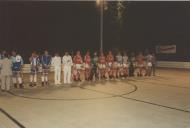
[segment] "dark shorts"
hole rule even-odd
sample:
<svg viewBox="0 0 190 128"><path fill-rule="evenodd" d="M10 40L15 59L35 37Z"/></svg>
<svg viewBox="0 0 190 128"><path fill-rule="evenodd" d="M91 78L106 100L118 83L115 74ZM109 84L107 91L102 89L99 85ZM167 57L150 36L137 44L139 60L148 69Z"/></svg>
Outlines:
<svg viewBox="0 0 190 128"><path fill-rule="evenodd" d="M38 71L38 67L36 66L31 66L31 74L37 74Z"/></svg>
<svg viewBox="0 0 190 128"><path fill-rule="evenodd" d="M13 77L16 77L21 76L21 71L12 71L13 73Z"/></svg>
<svg viewBox="0 0 190 128"><path fill-rule="evenodd" d="M47 75L48 74L50 69L48 68L42 68L42 73L43 75Z"/></svg>

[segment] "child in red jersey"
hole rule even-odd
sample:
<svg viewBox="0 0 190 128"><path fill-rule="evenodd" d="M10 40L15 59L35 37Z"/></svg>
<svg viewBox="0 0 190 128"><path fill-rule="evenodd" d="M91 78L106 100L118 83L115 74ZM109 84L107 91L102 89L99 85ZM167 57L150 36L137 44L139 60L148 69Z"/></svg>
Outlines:
<svg viewBox="0 0 190 128"><path fill-rule="evenodd" d="M136 59L137 63L138 72L139 70L138 76L144 76L146 74L145 70L146 72L145 67L145 59L144 55L140 52Z"/></svg>
<svg viewBox="0 0 190 128"><path fill-rule="evenodd" d="M79 72L77 70L76 65L73 65L72 71L72 75L73 81L79 81Z"/></svg>
<svg viewBox="0 0 190 128"><path fill-rule="evenodd" d="M98 67L99 69L100 74L100 78L105 78L106 64L106 59L103 53L101 53L99 57Z"/></svg>
<svg viewBox="0 0 190 128"><path fill-rule="evenodd" d="M106 59L106 65L109 69L109 73L110 79L113 75L112 72L113 74L112 70L112 66L114 61L114 57L111 51L109 51L107 56Z"/></svg>
<svg viewBox="0 0 190 128"><path fill-rule="evenodd" d="M90 70L91 60L90 53L88 50L86 54L84 57L84 61L85 75L85 80L89 80L90 76Z"/></svg>
<svg viewBox="0 0 190 128"><path fill-rule="evenodd" d="M82 67L83 62L80 51L77 51L77 52L73 59L73 62L75 66L79 76L78 77L79 79L77 80L80 80L80 74Z"/></svg>

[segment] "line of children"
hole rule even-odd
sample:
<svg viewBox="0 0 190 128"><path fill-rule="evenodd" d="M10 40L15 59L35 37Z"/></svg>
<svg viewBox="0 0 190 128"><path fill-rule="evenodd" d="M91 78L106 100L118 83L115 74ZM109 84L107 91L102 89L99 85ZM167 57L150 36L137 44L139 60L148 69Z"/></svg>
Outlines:
<svg viewBox="0 0 190 128"><path fill-rule="evenodd" d="M42 86L48 85L50 68L52 65L54 69L54 81L56 85L61 84L61 72L63 67L64 84L69 84L73 81L93 81L105 79L107 80L112 79L125 78L129 76L148 76L155 75L155 71L156 59L154 54L150 54L144 55L140 51L140 53L136 55L133 52L130 56L125 52L119 52L114 56L111 50L106 56L102 51L99 56L95 51L92 57L88 50L83 58L80 51L77 51L76 54L71 57L67 51L62 59L57 52L53 58L46 50L42 56L38 56L36 52L32 53L29 59L30 63L30 77L29 82L31 83L28 85L32 87L37 85L37 77L40 67L42 68L42 72L41 77ZM13 52L10 58L12 63L12 74L13 72L12 78L15 89L18 87L23 88L23 81L22 76L23 78L22 68L24 63L22 57L14 51ZM3 59L3 53L0 58Z"/></svg>

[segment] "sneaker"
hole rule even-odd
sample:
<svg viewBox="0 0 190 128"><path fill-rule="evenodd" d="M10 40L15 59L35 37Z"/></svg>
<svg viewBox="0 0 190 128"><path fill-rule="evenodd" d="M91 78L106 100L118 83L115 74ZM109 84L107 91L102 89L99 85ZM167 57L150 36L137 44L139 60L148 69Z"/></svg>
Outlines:
<svg viewBox="0 0 190 128"><path fill-rule="evenodd" d="M33 86L36 86L38 84L34 83Z"/></svg>
<svg viewBox="0 0 190 128"><path fill-rule="evenodd" d="M22 90L23 87L23 84L21 84L23 83L19 84L19 86Z"/></svg>
<svg viewBox="0 0 190 128"><path fill-rule="evenodd" d="M29 86L32 87L33 87L33 83L30 83Z"/></svg>

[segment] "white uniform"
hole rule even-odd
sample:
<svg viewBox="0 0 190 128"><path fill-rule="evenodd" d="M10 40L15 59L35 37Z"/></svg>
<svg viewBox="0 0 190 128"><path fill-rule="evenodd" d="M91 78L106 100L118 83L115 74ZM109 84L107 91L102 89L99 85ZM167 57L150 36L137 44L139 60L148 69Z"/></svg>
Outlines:
<svg viewBox="0 0 190 128"><path fill-rule="evenodd" d="M61 57L57 56L53 57L52 61L52 65L54 68L54 76L55 84L58 85L56 84L61 84Z"/></svg>
<svg viewBox="0 0 190 128"><path fill-rule="evenodd" d="M146 56L146 59L147 67L152 67L153 56L150 54Z"/></svg>
<svg viewBox="0 0 190 128"><path fill-rule="evenodd" d="M71 66L73 65L72 58L70 55L65 55L64 57L63 55L62 61L64 68L64 84L70 84L71 82Z"/></svg>
<svg viewBox="0 0 190 128"><path fill-rule="evenodd" d="M129 67L128 60L128 56L123 56L123 66L124 68L128 68Z"/></svg>
<svg viewBox="0 0 190 128"><path fill-rule="evenodd" d="M122 67L123 57L121 55L117 55L116 57L117 63L117 67L120 67L118 68Z"/></svg>

